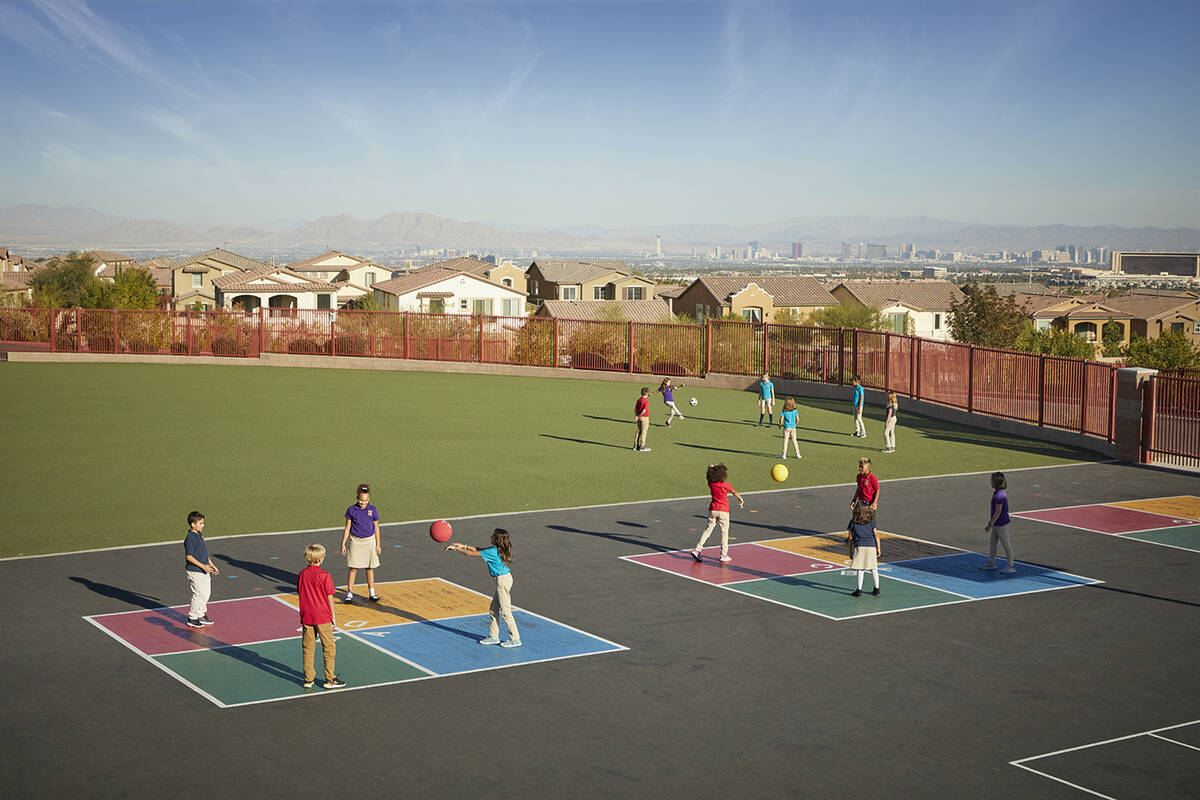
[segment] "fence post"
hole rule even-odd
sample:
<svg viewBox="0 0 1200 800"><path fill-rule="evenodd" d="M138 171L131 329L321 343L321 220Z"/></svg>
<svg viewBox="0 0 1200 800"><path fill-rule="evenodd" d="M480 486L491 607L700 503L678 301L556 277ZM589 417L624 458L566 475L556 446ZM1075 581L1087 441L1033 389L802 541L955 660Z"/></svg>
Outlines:
<svg viewBox="0 0 1200 800"><path fill-rule="evenodd" d="M1109 390L1107 437L1109 444L1114 443L1114 429L1117 387L1117 367L1110 367Z"/></svg>
<svg viewBox="0 0 1200 800"><path fill-rule="evenodd" d="M891 333L885 333L884 364L884 391L890 391L890 347Z"/></svg>
<svg viewBox="0 0 1200 800"><path fill-rule="evenodd" d="M1142 463L1152 463L1152 451L1155 447L1157 399L1156 384L1157 384L1156 375L1152 375L1141 385L1143 401L1142 432L1138 460Z"/></svg>
<svg viewBox="0 0 1200 800"><path fill-rule="evenodd" d="M259 351L260 357L265 348L265 329L264 310L260 303L258 310L258 324L259 346ZM189 340L189 353L190 351L190 338Z"/></svg>
<svg viewBox="0 0 1200 800"><path fill-rule="evenodd" d="M764 357L763 368L763 373L769 373L773 371L770 368L769 345L769 325L764 320L763 325L763 353Z"/></svg>
<svg viewBox="0 0 1200 800"><path fill-rule="evenodd" d="M859 375L858 360L858 329L854 328L852 331L852 364L851 375Z"/></svg>
<svg viewBox="0 0 1200 800"><path fill-rule="evenodd" d="M1086 361L1081 361L1082 372L1082 376L1080 396L1081 408L1080 433L1085 435L1087 428L1087 396L1088 382L1087 365Z"/></svg>
<svg viewBox="0 0 1200 800"><path fill-rule="evenodd" d="M973 380L975 345L968 344L968 376L967 399L967 409L968 413L973 413L973 392L974 378Z"/></svg>
<svg viewBox="0 0 1200 800"><path fill-rule="evenodd" d="M52 353L57 351L56 333L57 325L57 317L58 309L49 309L49 315L48 313L50 328L49 335L50 349Z"/></svg>
<svg viewBox="0 0 1200 800"><path fill-rule="evenodd" d="M1043 428L1044 424L1045 390L1045 372L1046 356L1040 353L1039 358L1038 403L1038 426Z"/></svg>
<svg viewBox="0 0 1200 800"><path fill-rule="evenodd" d="M711 334L712 322L711 318L706 318L704 335L705 337L705 356L703 368L703 373L706 377L711 369L711 347L712 343Z"/></svg>
<svg viewBox="0 0 1200 800"><path fill-rule="evenodd" d="M478 340L478 355L477 362L483 363L484 335L483 314L477 316L479 329Z"/></svg>
<svg viewBox="0 0 1200 800"><path fill-rule="evenodd" d="M839 356L837 364L839 378L838 379L839 385L845 385L846 383L844 376L847 371L847 360L846 355L849 345L847 341L846 332L845 328L839 328Z"/></svg>
<svg viewBox="0 0 1200 800"><path fill-rule="evenodd" d="M914 354L915 368L914 372L915 398L919 400L921 396L921 344L922 340L919 338L914 338Z"/></svg>
<svg viewBox="0 0 1200 800"><path fill-rule="evenodd" d="M633 327L634 323L631 321L627 323L628 327L628 367L627 371L631 373L634 371L634 360Z"/></svg>
<svg viewBox="0 0 1200 800"><path fill-rule="evenodd" d="M331 357L337 355L336 344L336 332L337 318L335 313L332 309L330 312L330 353Z"/></svg>

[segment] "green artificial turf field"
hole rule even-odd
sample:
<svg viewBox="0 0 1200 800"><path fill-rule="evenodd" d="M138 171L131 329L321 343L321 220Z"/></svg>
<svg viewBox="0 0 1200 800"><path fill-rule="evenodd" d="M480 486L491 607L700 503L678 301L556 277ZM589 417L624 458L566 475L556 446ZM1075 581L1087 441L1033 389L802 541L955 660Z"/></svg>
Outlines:
<svg viewBox="0 0 1200 800"><path fill-rule="evenodd" d="M882 456L882 408L867 408L868 440L852 439L848 403L799 399L801 461L788 460L789 480L777 485L768 475L780 452L781 434L754 427L758 408L752 393L687 387L675 395L688 419L665 429L663 404L653 395L649 453L632 452L637 384L459 374L183 365L6 363L0 366L1 431L9 453L0 495L0 557L182 539L187 513L196 508L207 514L206 536L341 526L357 482L368 481L384 523L707 494L705 467L721 460L728 465L731 482L740 492L852 482L862 453L872 455L880 479L1047 465L1100 458L1085 451L953 425L900 411L896 454Z"/></svg>

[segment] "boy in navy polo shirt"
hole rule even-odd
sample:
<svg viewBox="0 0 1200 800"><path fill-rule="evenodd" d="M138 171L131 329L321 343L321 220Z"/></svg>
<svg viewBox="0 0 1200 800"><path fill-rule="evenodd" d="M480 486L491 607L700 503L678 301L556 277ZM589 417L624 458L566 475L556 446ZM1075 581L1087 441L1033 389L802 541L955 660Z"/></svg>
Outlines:
<svg viewBox="0 0 1200 800"><path fill-rule="evenodd" d="M201 628L215 623L207 615L207 602L211 593L211 575L219 574L219 569L212 563L202 534L205 523L204 515L198 511L193 511L188 516L189 530L184 541L185 553L185 568L191 592L191 598L187 623L188 627Z"/></svg>

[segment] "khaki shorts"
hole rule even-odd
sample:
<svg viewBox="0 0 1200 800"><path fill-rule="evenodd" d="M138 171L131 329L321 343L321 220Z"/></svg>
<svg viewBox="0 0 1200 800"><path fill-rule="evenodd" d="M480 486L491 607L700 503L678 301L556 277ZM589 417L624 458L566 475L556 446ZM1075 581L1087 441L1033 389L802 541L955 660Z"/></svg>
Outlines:
<svg viewBox="0 0 1200 800"><path fill-rule="evenodd" d="M348 542L347 557L347 567L352 568L374 568L380 565L379 557L376 551L376 540L375 536L360 538L351 535Z"/></svg>

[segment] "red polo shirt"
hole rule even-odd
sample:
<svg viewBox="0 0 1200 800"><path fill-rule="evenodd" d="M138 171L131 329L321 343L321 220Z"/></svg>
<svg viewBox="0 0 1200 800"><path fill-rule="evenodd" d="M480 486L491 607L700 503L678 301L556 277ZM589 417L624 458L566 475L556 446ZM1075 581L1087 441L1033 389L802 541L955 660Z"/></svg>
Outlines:
<svg viewBox="0 0 1200 800"><path fill-rule="evenodd" d="M635 417L649 417L649 403L648 398L644 396L640 396L636 402L635 407Z"/></svg>
<svg viewBox="0 0 1200 800"><path fill-rule="evenodd" d="M855 499L864 502L868 505L874 503L877 497L879 489L879 483L877 478L873 473L861 474L857 475L857 488Z"/></svg>
<svg viewBox="0 0 1200 800"><path fill-rule="evenodd" d="M330 574L317 565L310 565L299 574L297 586L299 599L300 619L302 625L319 625L333 622L329 598L336 591Z"/></svg>

